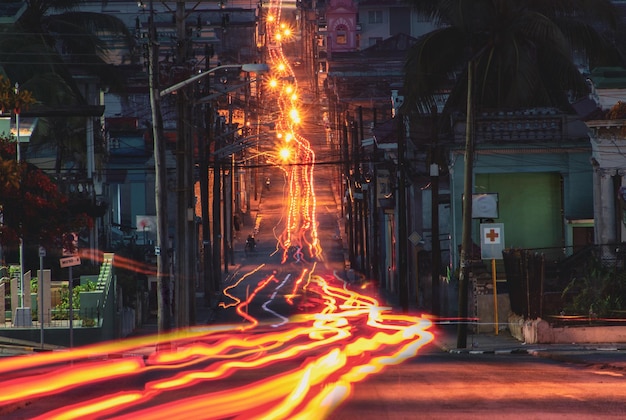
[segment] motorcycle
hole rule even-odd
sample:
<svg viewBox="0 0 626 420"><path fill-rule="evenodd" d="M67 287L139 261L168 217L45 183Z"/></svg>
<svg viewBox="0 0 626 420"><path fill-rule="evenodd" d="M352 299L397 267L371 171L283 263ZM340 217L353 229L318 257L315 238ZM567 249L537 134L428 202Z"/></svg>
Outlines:
<svg viewBox="0 0 626 420"><path fill-rule="evenodd" d="M248 237L246 241L244 251L247 257L250 253L254 252L256 245L254 238L250 237Z"/></svg>

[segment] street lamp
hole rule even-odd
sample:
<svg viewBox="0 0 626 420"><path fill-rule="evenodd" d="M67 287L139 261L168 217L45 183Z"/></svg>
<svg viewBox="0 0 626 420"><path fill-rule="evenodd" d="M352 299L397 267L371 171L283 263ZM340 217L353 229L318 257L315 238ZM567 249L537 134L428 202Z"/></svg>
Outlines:
<svg viewBox="0 0 626 420"><path fill-rule="evenodd" d="M178 198L179 204L177 212L177 218L179 222L177 254L177 263L181 269L187 264L186 257L186 240L192 236L187 222L191 196L189 192L191 185L186 185L189 181L185 175L191 173L191 158L187 155L192 152L192 148L180 148L184 152L179 154L178 166L179 187L182 197ZM158 92L158 98L174 93L188 86L217 71L224 69L239 69L244 72L264 73L270 70L266 63L254 63L252 64L230 64L218 66L207 70L166 88ZM176 296L179 301L178 308L178 327L188 327L190 302L187 300L192 298L190 282L190 276L184 275L186 271L180 269ZM181 115L182 108L179 107L179 143L184 141L183 132L180 128L183 124L183 115ZM220 257L219 247L214 244L214 258ZM221 278L221 272L216 269L213 275ZM218 185L213 190L219 189L219 180L216 176L214 182ZM157 207L161 207L160 198L157 193ZM203 215L203 223L207 223L208 215ZM157 223L164 223L163 219L157 216ZM219 213L214 212L214 218L219 218ZM202 191L201 194L208 195L208 191ZM212 132L210 127L208 134L212 136ZM208 171L200 176L208 176ZM155 144L155 153L159 146ZM203 238L205 244L208 238ZM216 265L219 267L219 258ZM160 194L164 194L163 188ZM216 170L216 174L221 173Z"/></svg>
<svg viewBox="0 0 626 420"><path fill-rule="evenodd" d="M161 91L159 96L163 97L178 90L179 89L197 81L209 75L210 74L223 69L234 68L240 68L242 72L255 73L265 73L269 71L269 66L264 63L253 63L249 64L232 64L222 65L212 68L173 85Z"/></svg>

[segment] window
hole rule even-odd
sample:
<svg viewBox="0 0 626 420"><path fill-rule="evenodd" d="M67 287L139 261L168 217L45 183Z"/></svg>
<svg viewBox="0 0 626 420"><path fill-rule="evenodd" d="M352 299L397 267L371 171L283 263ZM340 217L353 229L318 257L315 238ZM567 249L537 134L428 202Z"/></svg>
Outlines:
<svg viewBox="0 0 626 420"><path fill-rule="evenodd" d="M347 27L344 25L338 25L336 28L336 43L339 45L343 45L347 44Z"/></svg>
<svg viewBox="0 0 626 420"><path fill-rule="evenodd" d="M373 24L379 24L383 22L383 15L381 10L372 10L368 11L368 23Z"/></svg>

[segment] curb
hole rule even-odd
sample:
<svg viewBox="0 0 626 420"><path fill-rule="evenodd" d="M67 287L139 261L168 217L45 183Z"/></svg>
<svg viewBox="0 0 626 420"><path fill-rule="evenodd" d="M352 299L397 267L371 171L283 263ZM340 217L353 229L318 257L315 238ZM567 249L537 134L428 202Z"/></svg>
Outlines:
<svg viewBox="0 0 626 420"><path fill-rule="evenodd" d="M524 349L516 348L512 348L510 349L501 349L497 350L493 349L482 350L466 349L451 349L446 352L454 354L470 354L474 355L483 354L530 354L528 350Z"/></svg>

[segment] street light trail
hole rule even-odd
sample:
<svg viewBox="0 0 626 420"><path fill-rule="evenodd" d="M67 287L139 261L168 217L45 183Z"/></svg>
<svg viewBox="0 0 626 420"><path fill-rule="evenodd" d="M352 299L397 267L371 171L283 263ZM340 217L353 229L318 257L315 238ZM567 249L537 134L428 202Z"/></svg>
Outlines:
<svg viewBox="0 0 626 420"><path fill-rule="evenodd" d="M322 251L317 230L316 202L314 180L315 153L307 139L298 133L298 129L301 122L300 112L298 108L298 81L289 62L283 52L281 45L284 28L279 20L281 2L271 2L269 8L269 15L273 17L270 25L267 29L270 38L274 43L269 49L269 64L276 76L270 84L271 88L277 91L278 97L276 101L280 116L276 127L285 133L283 138L286 144L293 143L294 159L299 165L292 165L286 170L287 180L287 187L286 224L283 232L279 237L279 243L283 250L282 262L286 263L291 257L300 262L305 256L303 250L307 250L307 256L314 259L322 259ZM288 82L284 83L285 78Z"/></svg>
<svg viewBox="0 0 626 420"><path fill-rule="evenodd" d="M265 311L278 318L279 318L280 322L271 325L274 327L278 327L285 324L289 322L288 317L282 315L269 308L269 306L274 300L277 296L280 289L286 284L287 284L292 274L288 274L285 278L274 290L269 300L263 303L262 307Z"/></svg>
<svg viewBox="0 0 626 420"><path fill-rule="evenodd" d="M319 407L309 403L324 395L336 402L328 406L329 411L349 395L352 385L390 364L399 363L417 354L419 348L432 340L429 320L416 316L391 314L373 298L353 291L332 276L327 278L302 272L301 301L318 302L309 311L290 318L289 323L277 326L264 324L245 318L250 323L243 327L235 325L194 328L176 332L162 337L154 336L88 347L61 353L47 363L38 362L39 357L46 359L46 354L0 361L0 371L5 371L0 405L37 398L53 398L56 394L87 385L143 376L150 372L158 373L159 379L146 383L143 388L109 394L104 386L101 397L63 407L46 414L46 418L81 418L87 415L97 418L126 418L135 417L160 418L171 409L180 414L194 415L195 410L204 410L214 418L237 416L244 418L266 409L270 403L289 413L283 419L310 409L310 417L322 418ZM153 408L145 408L146 404L165 394L199 384L226 378L244 371L250 371L257 380L252 379L249 385L203 394L202 398L191 397ZM249 304L261 291L273 284L273 274L261 281L244 304ZM300 366L284 371L283 362L305 360ZM27 372L36 367L38 371L49 370L45 375L19 375L20 371ZM172 343L172 350L153 351L160 343ZM55 368L61 362L75 361L73 366L62 369ZM292 393L298 386L303 395L295 397ZM115 417L123 411L133 413ZM117 352L123 357L109 357ZM91 361L98 356L104 360ZM334 396L327 395L332 390Z"/></svg>
<svg viewBox="0 0 626 420"><path fill-rule="evenodd" d="M269 51L271 65L290 80L290 88L279 91L276 103L281 113L275 126L284 134L283 141L295 153L287 158L301 164L282 167L286 180L285 230L276 236L284 265L290 257L301 263L312 258L312 264L292 264L296 269L286 274L277 272L261 263L243 274L235 274L223 293L225 300L220 307L236 312L239 323L193 327L152 336L134 338L56 352L0 360L0 371L3 377L3 390L0 394L0 410L13 405L29 406L70 392L77 397L71 404L34 414L32 418L51 419L134 419L138 418L165 419L188 417L211 418L324 419L349 397L355 384L385 369L413 357L433 339L430 320L424 316L394 313L373 297L374 291L365 283L355 290L338 276L319 273L317 262L323 258L318 236L314 177L315 153L308 140L298 133L299 117L297 110L297 80L275 36L280 24L280 1L272 0L269 7L272 25L267 31L274 41ZM120 259L118 263L143 273L149 269ZM252 274L258 281L248 290ZM83 388L91 390L87 396L80 396ZM256 317L259 306L264 320Z"/></svg>

